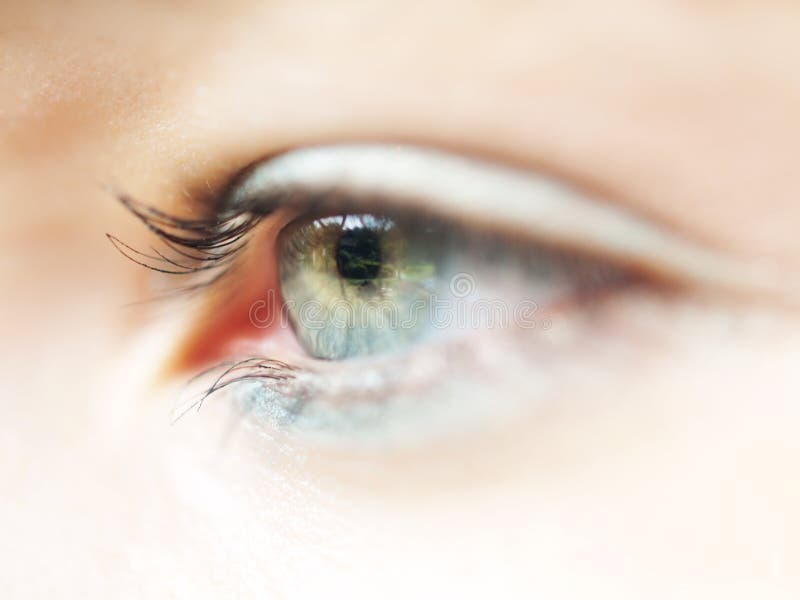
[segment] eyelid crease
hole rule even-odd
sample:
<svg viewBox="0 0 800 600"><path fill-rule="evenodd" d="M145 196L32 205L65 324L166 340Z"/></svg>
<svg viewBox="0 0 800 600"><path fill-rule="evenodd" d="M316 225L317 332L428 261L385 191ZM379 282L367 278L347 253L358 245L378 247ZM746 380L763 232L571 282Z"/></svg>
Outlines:
<svg viewBox="0 0 800 600"><path fill-rule="evenodd" d="M788 288L785 281L754 262L737 259L678 236L623 209L595 200L564 184L541 175L437 150L404 145L360 144L343 144L296 149L271 158L254 167L232 191L224 204L227 210L265 212L280 206L291 206L298 195L335 191L341 196L347 194L349 207L373 211L395 202L397 209L417 208L451 219L459 219L518 232L539 242L597 253L664 279L747 294L758 293L800 299L800 289ZM368 196L379 196L379 201L367 201Z"/></svg>

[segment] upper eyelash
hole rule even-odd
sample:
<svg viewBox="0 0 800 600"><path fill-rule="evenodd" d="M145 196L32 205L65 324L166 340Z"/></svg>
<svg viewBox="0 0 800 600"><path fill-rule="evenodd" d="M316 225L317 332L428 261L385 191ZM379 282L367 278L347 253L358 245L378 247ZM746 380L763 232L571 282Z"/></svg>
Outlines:
<svg viewBox="0 0 800 600"><path fill-rule="evenodd" d="M231 271L240 252L248 243L249 235L264 215L247 210L225 211L212 218L180 218L138 201L125 194L117 194L117 199L127 210L144 224L166 246L166 252L150 246L151 254L138 250L111 234L105 234L116 250L131 261L152 271L170 275L192 275L203 272L210 272L209 277L199 282L174 290L176 294L198 291L215 283Z"/></svg>
<svg viewBox="0 0 800 600"><path fill-rule="evenodd" d="M232 271L238 254L247 246L249 235L262 219L273 213L275 209L285 205L293 193L282 190L272 194L263 194L256 200L234 203L232 208L222 208L214 217L193 219L178 217L139 201L124 193L115 193L117 201L146 226L174 256L170 256L154 247L150 246L151 255L133 247L112 234L106 232L106 236L118 252L131 261L149 270L168 275L193 275L209 271L210 277L193 284L176 288L166 295L171 297L200 291L213 285ZM311 213L329 205L338 206L343 194L337 190L303 192L302 206L304 211Z"/></svg>

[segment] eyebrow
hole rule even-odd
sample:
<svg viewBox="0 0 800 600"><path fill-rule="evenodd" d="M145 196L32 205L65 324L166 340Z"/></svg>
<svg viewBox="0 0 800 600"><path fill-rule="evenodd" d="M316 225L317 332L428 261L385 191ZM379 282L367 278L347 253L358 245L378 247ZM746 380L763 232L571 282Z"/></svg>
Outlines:
<svg viewBox="0 0 800 600"><path fill-rule="evenodd" d="M386 210L418 210L444 218L497 229L541 242L597 254L668 280L747 293L798 294L798 290L791 290L757 264L732 257L673 232L659 224L605 199L594 197L553 178L530 171L432 149L406 145L374 144L342 144L296 149L255 164L231 188L223 204L226 210L265 214L282 207L375 211Z"/></svg>

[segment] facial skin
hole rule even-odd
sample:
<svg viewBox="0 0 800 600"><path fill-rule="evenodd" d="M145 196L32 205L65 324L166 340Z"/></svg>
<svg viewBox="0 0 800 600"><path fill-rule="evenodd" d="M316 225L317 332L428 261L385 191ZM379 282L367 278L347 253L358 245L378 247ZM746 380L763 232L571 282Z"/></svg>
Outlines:
<svg viewBox="0 0 800 600"><path fill-rule="evenodd" d="M172 426L171 383L187 373L163 373L177 349L208 314L208 305L190 310L124 306L151 296L153 275L121 259L103 235L108 231L143 249L151 240L105 188L108 183L165 210L189 211L192 197L216 189L248 163L291 147L356 140L401 141L444 148L538 171L601 192L601 197L733 258L750 260L790 289L800 274L800 77L800 9L791 2L477 2L199 2L189 3L5 1L0 8L0 272L3 292L0 427L0 592L4 598L70 597L99 598L325 597L335 590L344 597L795 598L800 592L799 320L797 299L686 292L675 297L612 301L604 335L621 347L599 375L576 371L555 399L518 417L408 447L352 450L308 446L257 424L230 431L231 407L216 402ZM485 381L474 394L527 399L522 372Z"/></svg>

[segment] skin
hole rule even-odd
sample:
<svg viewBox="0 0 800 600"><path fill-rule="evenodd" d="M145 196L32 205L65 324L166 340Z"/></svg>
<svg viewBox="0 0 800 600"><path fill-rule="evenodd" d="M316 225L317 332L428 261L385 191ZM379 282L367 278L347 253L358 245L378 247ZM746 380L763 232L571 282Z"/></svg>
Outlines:
<svg viewBox="0 0 800 600"><path fill-rule="evenodd" d="M427 144L536 170L604 192L603 197L732 257L756 260L778 281L797 282L800 269L800 178L800 8L793 2L646 1L501 3L391 2L85 2L4 2L0 8L0 269L3 290L0 419L0 594L4 597L319 597L337 590L350 597L795 598L800 594L800 505L799 317L795 299L685 291L677 295L613 300L605 327L593 332L625 345L607 364L607 379L571 380L563 397L530 414L410 447L355 451L312 447L254 424L221 443L231 419L229 406L216 402L174 427L169 420L173 356L209 314L209 309L163 311L123 306L152 295L152 275L119 258L102 234L109 231L144 249L150 239L101 184L112 184L165 210L190 211L191 201L256 159L286 148L333 141L384 140ZM512 373L485 381L476 393L525 398L526 390Z"/></svg>

